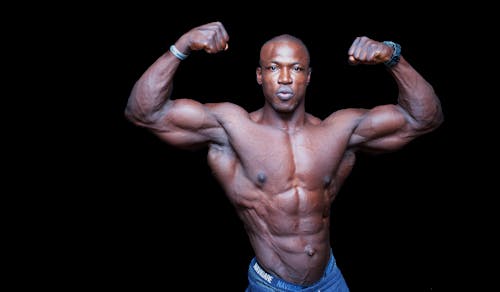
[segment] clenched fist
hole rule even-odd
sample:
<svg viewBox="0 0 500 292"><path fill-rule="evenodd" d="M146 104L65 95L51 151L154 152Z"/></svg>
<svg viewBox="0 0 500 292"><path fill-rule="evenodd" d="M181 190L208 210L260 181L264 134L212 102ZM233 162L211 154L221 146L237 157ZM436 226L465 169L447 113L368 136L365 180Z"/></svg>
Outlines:
<svg viewBox="0 0 500 292"><path fill-rule="evenodd" d="M393 52L393 48L381 42L376 41L364 36L356 38L349 49L348 54L349 55L348 59L350 63L354 65L361 64L378 64L383 63L390 60L392 56Z"/></svg>
<svg viewBox="0 0 500 292"><path fill-rule="evenodd" d="M185 54L189 54L191 51L204 50L209 53L213 54L228 49L228 43L229 37L227 32L221 22L213 22L211 23L205 24L192 29L180 37L175 44L178 50Z"/></svg>

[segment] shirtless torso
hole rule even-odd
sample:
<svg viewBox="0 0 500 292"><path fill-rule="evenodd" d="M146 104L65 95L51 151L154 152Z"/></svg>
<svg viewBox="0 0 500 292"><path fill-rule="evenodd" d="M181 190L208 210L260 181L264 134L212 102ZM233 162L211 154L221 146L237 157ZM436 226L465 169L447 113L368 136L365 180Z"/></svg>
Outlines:
<svg viewBox="0 0 500 292"><path fill-rule="evenodd" d="M318 119L308 115L302 128L290 131L259 124L261 112L255 112L249 115L237 108L234 115L229 114L231 123L221 122L229 125L226 129L228 141L220 144L212 144L209 149L209 163L245 225L251 244L255 251L257 260L266 270L281 276L285 280L296 283L310 283L318 279L321 275L330 255L330 239L329 234L330 206L342 183L349 173L354 163L354 152L346 150L352 128L344 123L337 131L331 129L335 123L325 124Z"/></svg>

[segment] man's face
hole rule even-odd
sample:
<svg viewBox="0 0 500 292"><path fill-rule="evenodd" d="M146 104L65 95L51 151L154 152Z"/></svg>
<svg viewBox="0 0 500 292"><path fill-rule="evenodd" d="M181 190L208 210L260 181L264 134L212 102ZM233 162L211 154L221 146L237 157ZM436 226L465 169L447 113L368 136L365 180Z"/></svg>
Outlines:
<svg viewBox="0 0 500 292"><path fill-rule="evenodd" d="M262 85L263 91L266 101L277 111L283 113L293 112L304 99L307 86L310 80L310 76L309 57L306 48L301 44L292 40L281 40L268 43L263 46L260 56L260 66L257 70L257 82Z"/></svg>

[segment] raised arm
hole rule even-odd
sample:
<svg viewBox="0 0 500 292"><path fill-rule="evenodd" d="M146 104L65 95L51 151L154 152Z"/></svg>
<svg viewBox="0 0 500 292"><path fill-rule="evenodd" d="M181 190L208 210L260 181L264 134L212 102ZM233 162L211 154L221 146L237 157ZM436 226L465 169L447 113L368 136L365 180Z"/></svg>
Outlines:
<svg viewBox="0 0 500 292"><path fill-rule="evenodd" d="M190 147L202 145L220 139L224 135L223 130L213 112L214 105L204 105L194 100L188 99L180 99L174 100L170 99L174 75L183 58L187 57L192 51L203 50L209 53L216 53L227 49L227 44L229 37L221 22L213 22L192 29L180 37L170 49L157 59L143 74L134 85L125 112L126 117L135 124L150 129L161 138L170 144L181 147Z"/></svg>
<svg viewBox="0 0 500 292"><path fill-rule="evenodd" d="M357 112L355 127L348 145L364 150L375 151L390 151L400 148L415 138L436 129L443 122L443 115L440 102L431 85L401 56L397 59L396 46L382 42L375 41L366 37L357 37L348 51L349 61L353 64L376 64L385 63L388 70L395 80L399 89L397 105L386 105L378 106L368 111L361 111Z"/></svg>

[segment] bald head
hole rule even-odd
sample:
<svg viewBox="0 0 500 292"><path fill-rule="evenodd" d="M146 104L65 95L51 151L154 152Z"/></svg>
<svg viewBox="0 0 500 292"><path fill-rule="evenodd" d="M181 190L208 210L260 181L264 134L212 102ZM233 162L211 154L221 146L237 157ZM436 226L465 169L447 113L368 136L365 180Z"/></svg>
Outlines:
<svg viewBox="0 0 500 292"><path fill-rule="evenodd" d="M263 52L271 47L283 45L294 45L300 47L306 53L307 59L307 65L309 65L310 59L310 57L309 52L306 46L302 40L294 36L287 34L283 34L274 37L264 43L261 48L260 53L260 64L262 61Z"/></svg>

